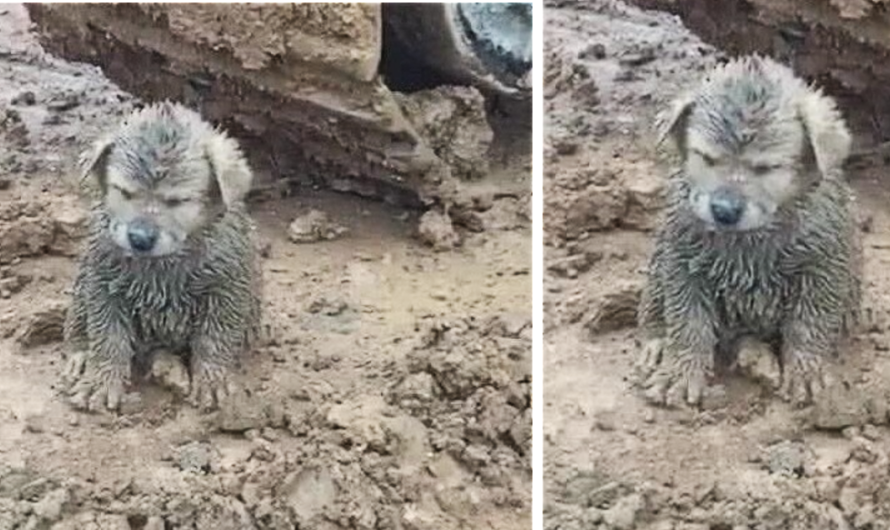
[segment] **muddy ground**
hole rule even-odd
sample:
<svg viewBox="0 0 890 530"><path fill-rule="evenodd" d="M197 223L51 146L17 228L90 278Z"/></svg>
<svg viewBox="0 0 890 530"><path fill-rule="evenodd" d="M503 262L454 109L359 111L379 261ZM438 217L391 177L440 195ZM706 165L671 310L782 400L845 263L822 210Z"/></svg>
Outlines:
<svg viewBox="0 0 890 530"><path fill-rule="evenodd" d="M656 408L644 403L630 384L635 356L635 310L661 201L664 178L673 163L668 154L654 151L651 126L656 113L722 55L696 38L673 16L631 8L617 2L553 2L547 7L545 92L546 134L545 216L546 242L545 456L546 528L553 530L597 529L601 530L890 529L890 432L887 427L890 379L890 333L880 316L857 336L833 369L838 383L812 409L794 410L774 396L766 381L777 376L774 365L723 374L715 381L702 410ZM860 197L866 250L866 306L876 315L885 315L890 306L887 264L890 260L890 220L885 159L858 155L848 174ZM854 150L867 149L874 138L859 130Z"/></svg>
<svg viewBox="0 0 890 530"><path fill-rule="evenodd" d="M416 238L419 213L348 195L302 188L251 205L265 246L265 319L271 337L247 359L244 380L250 394L217 414L201 415L178 396L182 381L175 371L138 385L121 415L85 414L71 410L56 392L63 351L60 327L82 239L87 204L77 185L75 165L79 153L139 102L110 83L93 67L65 62L44 54L29 31L23 7L0 5L0 488L0 529L227 529L344 528L371 529L528 528L530 524L530 253L528 156L492 156L490 176L465 184L476 232L460 228L457 249L440 253ZM297 236L290 231L293 219L312 213ZM424 225L436 235L435 217Z"/></svg>

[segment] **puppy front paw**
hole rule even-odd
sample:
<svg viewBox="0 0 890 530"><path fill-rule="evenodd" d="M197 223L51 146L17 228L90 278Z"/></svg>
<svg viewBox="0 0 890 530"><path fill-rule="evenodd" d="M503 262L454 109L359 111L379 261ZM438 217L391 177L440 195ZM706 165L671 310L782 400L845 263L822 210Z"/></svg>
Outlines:
<svg viewBox="0 0 890 530"><path fill-rule="evenodd" d="M218 409L237 389L229 369L216 364L198 361L192 364L192 372L191 387L187 402L200 410L207 411Z"/></svg>
<svg viewBox="0 0 890 530"><path fill-rule="evenodd" d="M71 356L64 371L62 379L67 388L68 402L76 409L95 412L106 408L113 411L119 410L122 401L128 384L127 367L109 363L97 366L92 362L88 353L84 352L78 352Z"/></svg>
<svg viewBox="0 0 890 530"><path fill-rule="evenodd" d="M786 401L798 406L803 406L813 403L818 396L828 387L831 382L822 357L816 354L799 350L786 353L783 357L784 363L782 374L782 384L780 390L780 396Z"/></svg>
<svg viewBox="0 0 890 530"><path fill-rule="evenodd" d="M638 373L642 376L639 385L643 390L643 395L650 403L671 407L676 407L685 403L691 406L699 406L705 393L712 370L711 356L685 351L673 351L665 345L664 340L656 339L644 344L640 363L638 363Z"/></svg>

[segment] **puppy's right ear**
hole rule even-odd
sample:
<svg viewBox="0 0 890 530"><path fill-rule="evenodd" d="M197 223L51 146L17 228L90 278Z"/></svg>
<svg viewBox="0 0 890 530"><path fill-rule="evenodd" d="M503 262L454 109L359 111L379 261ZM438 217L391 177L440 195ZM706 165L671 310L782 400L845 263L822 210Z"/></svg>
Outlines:
<svg viewBox="0 0 890 530"><path fill-rule="evenodd" d="M85 183L88 179L92 179L104 196L107 186L107 169L109 156L114 146L114 141L111 139L104 139L97 142L92 149L82 154L79 164L81 168L80 183Z"/></svg>
<svg viewBox="0 0 890 530"><path fill-rule="evenodd" d="M688 122L689 116L694 107L694 101L692 97L688 96L683 96L675 101L669 109L660 113L656 118L657 146L661 146L668 137L672 138L676 147L685 160L686 153L686 145Z"/></svg>
<svg viewBox="0 0 890 530"><path fill-rule="evenodd" d="M228 208L244 201L251 188L253 175L236 141L219 132L214 132L207 141L205 145L205 153L206 159L210 166L212 177L215 181L221 196L223 204Z"/></svg>

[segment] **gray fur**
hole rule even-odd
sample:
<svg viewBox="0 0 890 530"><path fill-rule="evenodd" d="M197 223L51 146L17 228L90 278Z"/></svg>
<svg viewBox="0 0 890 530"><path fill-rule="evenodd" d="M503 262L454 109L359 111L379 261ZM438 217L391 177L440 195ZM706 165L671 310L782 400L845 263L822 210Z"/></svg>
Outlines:
<svg viewBox="0 0 890 530"><path fill-rule="evenodd" d="M126 385L130 383L132 364L148 362L152 353L160 349L190 353L193 403L206 407L216 407L230 389L230 374L257 337L260 321L260 272L253 242L254 228L240 197L225 204L211 192L217 187L188 181L219 178L215 164L244 163L236 145L182 107L161 103L168 109L149 108L133 116L110 142L102 142L88 164L104 163L133 181L142 180L146 197L156 189L159 180L170 179L165 185L168 191L183 187L185 182L204 195L200 215L195 218L195 227L172 252L159 256L135 256L114 239L111 227L115 224L103 180L98 178L104 199L93 209L88 247L82 258L65 327L65 339L73 353L67 372L73 404L83 408L118 407ZM205 152L205 142L231 142L225 158L218 160ZM110 155L106 145L114 145Z"/></svg>
<svg viewBox="0 0 890 530"><path fill-rule="evenodd" d="M783 367L782 396L797 402L807 402L828 383L822 360L836 352L841 339L850 331L858 315L861 293L861 246L853 212L855 197L839 174L847 146L833 144L840 154L820 151L818 134L846 134L846 129L828 99L805 86L784 67L768 59L742 58L718 71L676 109L672 134L681 150L688 148L687 139L696 134L709 150L713 144L730 167L734 182L749 195L760 193L758 201L774 201L772 214L764 215L751 230L721 229L695 211L694 198L702 181L710 179L726 184L716 164L705 169L689 161L690 155L684 152L684 168L669 179L665 220L658 231L639 311L639 324L646 337L642 366L647 397L659 403L699 402L713 370L716 352L734 349L744 337L768 342L779 352ZM771 160L778 172L791 171L793 181L749 192L746 179L771 178L769 173L757 177L747 174L740 159L759 156ZM796 150L776 146L779 136L794 138L795 133L803 139ZM816 108L822 115L800 115ZM703 178L693 172L709 173Z"/></svg>

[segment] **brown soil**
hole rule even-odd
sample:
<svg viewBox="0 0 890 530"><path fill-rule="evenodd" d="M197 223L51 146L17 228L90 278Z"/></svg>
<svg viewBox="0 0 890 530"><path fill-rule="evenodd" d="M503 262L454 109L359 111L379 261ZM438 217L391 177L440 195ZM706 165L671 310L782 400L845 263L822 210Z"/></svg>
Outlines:
<svg viewBox="0 0 890 530"><path fill-rule="evenodd" d="M547 131L545 188L546 270L545 385L545 522L548 529L740 530L745 529L890 529L890 436L887 414L890 379L890 335L886 325L876 324L859 334L833 367L838 383L812 409L794 410L774 396L767 383L777 375L769 358L745 358L745 368L732 371L715 379L702 410L655 408L638 396L630 383L635 357L635 310L662 198L663 180L673 163L654 151L651 124L656 113L722 55L696 38L671 14L642 11L614 1L549 5L546 32L545 109ZM860 158L849 172L863 207L866 254L867 307L879 315L890 309L886 264L890 259L890 218L882 157ZM870 135L857 131L860 143Z"/></svg>
<svg viewBox="0 0 890 530"><path fill-rule="evenodd" d="M418 213L353 196L299 188L290 197L267 199L252 205L268 254L264 267L266 323L272 337L247 359L244 380L250 395L216 414L203 415L181 401L182 375L174 362L154 368L158 381L140 382L120 415L77 413L55 392L63 354L60 325L83 236L85 204L77 192L75 163L81 150L139 102L107 81L95 67L65 62L45 54L27 29L27 15L20 5L0 6L0 350L0 529L227 529L344 528L371 529L528 528L530 524L530 264L528 155L516 156L507 165L492 155L492 172L484 181L466 184L461 200L465 228L457 227L457 249L441 252L417 240ZM295 236L291 223L315 210L320 224Z"/></svg>

